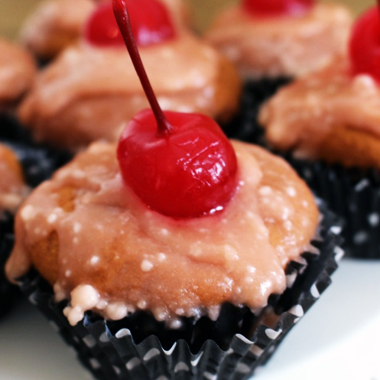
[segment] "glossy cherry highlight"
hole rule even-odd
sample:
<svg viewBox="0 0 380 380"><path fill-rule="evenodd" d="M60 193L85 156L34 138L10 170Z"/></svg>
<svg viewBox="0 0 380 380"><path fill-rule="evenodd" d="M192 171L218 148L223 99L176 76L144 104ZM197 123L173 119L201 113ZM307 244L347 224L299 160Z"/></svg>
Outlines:
<svg viewBox="0 0 380 380"><path fill-rule="evenodd" d="M134 65L152 109L138 113L123 132L118 145L117 156L124 181L148 207L164 215L176 218L189 218L209 215L222 210L235 193L237 185L237 160L233 147L218 125L211 119L203 115L174 112L162 112L145 71L134 39L125 0L113 0L115 16Z"/></svg>
<svg viewBox="0 0 380 380"><path fill-rule="evenodd" d="M299 16L309 12L312 7L315 3L315 0L242 0L242 7L249 13L254 16L262 16L266 17L286 15Z"/></svg>
<svg viewBox="0 0 380 380"><path fill-rule="evenodd" d="M376 81L380 82L380 12L377 7L373 7L366 12L358 19L353 28L351 38L349 45L349 51L352 69L354 75L361 74L367 74L373 77Z"/></svg>
<svg viewBox="0 0 380 380"><path fill-rule="evenodd" d="M208 215L223 209L236 191L236 175L237 167L236 156L229 141L215 122L203 115L172 112L164 112L173 129L165 138L157 133L157 127L154 115L151 110L146 110L139 113L128 126L122 135L119 143L117 155L124 180L134 191L146 205L162 214L176 218L187 218Z"/></svg>
<svg viewBox="0 0 380 380"><path fill-rule="evenodd" d="M168 11L162 3L156 0L127 0L126 2L132 21L131 21L133 33L139 46L146 46L160 43L175 38L175 31ZM84 36L87 41L96 46L103 47L111 47L124 46L124 42L115 18L113 10L112 2L108 2L97 7L89 19L84 30Z"/></svg>

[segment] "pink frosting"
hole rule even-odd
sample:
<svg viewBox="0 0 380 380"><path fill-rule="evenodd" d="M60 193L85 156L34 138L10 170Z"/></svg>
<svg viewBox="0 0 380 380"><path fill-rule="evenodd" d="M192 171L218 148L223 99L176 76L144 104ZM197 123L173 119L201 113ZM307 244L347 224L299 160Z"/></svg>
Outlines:
<svg viewBox="0 0 380 380"><path fill-rule="evenodd" d="M367 75L352 75L349 58L345 55L338 57L328 66L317 72L308 75L283 88L261 109L259 118L261 123L265 128L268 141L274 146L284 150L293 149L298 156L310 158L316 157L314 151L334 127L344 126L354 130L364 131L380 138L380 87L374 79Z"/></svg>
<svg viewBox="0 0 380 380"><path fill-rule="evenodd" d="M316 4L311 11L302 16L264 17L254 17L246 12L239 6L233 5L220 14L212 27L206 35L206 39L219 49L236 64L243 76L256 78L284 76L288 77L298 76L317 69L326 64L337 54L345 52L349 36L352 20L352 15L344 5L320 2Z"/></svg>
<svg viewBox="0 0 380 380"><path fill-rule="evenodd" d="M22 170L14 153L8 148L1 144L0 145L0 217L3 210L14 212L28 193L28 189L24 183L22 175Z"/></svg>
<svg viewBox="0 0 380 380"><path fill-rule="evenodd" d="M0 107L3 105L10 104L20 99L20 98L32 84L36 73L36 69L35 64L31 56L22 48L1 38L0 41Z"/></svg>
<svg viewBox="0 0 380 380"><path fill-rule="evenodd" d="M31 195L18 214L16 224L16 244L7 268L8 276L13 279L28 271L32 264L41 269L46 261L52 260L57 262L48 270L57 300L70 299L71 303L65 312L72 324L78 323L86 310L95 310L109 319L119 319L138 309L150 309L158 320L173 320L182 315L198 317L206 313L212 318L217 317L220 304L224 302L249 306L254 312L266 306L270 294L283 292L286 287L285 268L290 259L300 260L300 253L310 248L309 243L316 233L318 213L312 194L291 168L282 160L257 147L233 141L240 169L240 179L237 193L222 213L209 217L181 220L175 220L149 210L123 183L115 156L115 146L97 143L81 154L70 164L56 173L52 180L46 182ZM53 232L58 238L58 252L34 252L35 244L48 238ZM65 189L73 189L72 206L63 208L58 193ZM51 277L56 265L58 274Z"/></svg>

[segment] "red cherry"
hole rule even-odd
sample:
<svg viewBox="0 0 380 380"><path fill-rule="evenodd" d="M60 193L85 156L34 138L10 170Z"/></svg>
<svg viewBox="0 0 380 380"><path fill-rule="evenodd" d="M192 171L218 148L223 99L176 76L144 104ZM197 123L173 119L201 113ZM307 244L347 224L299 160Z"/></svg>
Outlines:
<svg viewBox="0 0 380 380"><path fill-rule="evenodd" d="M175 38L175 31L168 12L164 5L160 2L156 0L127 0L127 4L132 21L132 30L137 42L138 46L145 46L160 43ZM97 7L89 19L85 27L84 32L85 39L93 45L103 47L109 47L124 46L124 42L114 16L112 2L108 2Z"/></svg>
<svg viewBox="0 0 380 380"><path fill-rule="evenodd" d="M186 218L212 214L217 211L221 211L231 198L236 189L236 177L237 165L236 156L230 143L217 124L205 115L170 112L164 113L172 127L171 132L164 136L158 133L155 117L151 110L145 110L136 115L124 131L120 140L117 153L121 172L125 181L147 206L162 214L176 218Z"/></svg>
<svg viewBox="0 0 380 380"><path fill-rule="evenodd" d="M306 13L312 8L315 3L315 0L242 0L242 7L249 13L254 16L276 16L287 15L298 16L302 15Z"/></svg>
<svg viewBox="0 0 380 380"><path fill-rule="evenodd" d="M349 52L351 60L352 70L354 75L361 74L369 74L376 80L380 82L380 21L379 10L377 7L373 7L366 12L358 19L353 28L351 38L349 45Z"/></svg>
<svg viewBox="0 0 380 380"><path fill-rule="evenodd" d="M134 65L152 109L143 111L137 114L124 131L119 142L117 154L120 168L124 181L149 208L173 218L188 218L209 215L222 210L234 194L237 184L237 159L232 146L217 124L211 119L203 115L172 112L162 112L145 71L133 37L126 5L127 0L113 0L115 16Z"/></svg>

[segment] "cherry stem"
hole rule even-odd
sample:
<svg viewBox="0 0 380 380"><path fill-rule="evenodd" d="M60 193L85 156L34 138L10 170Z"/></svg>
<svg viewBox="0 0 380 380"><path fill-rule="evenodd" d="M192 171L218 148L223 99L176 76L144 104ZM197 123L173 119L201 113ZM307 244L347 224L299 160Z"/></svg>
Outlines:
<svg viewBox="0 0 380 380"><path fill-rule="evenodd" d="M172 129L172 126L166 118L157 100L157 98L153 90L140 56L139 52L132 30L129 14L127 8L126 0L113 0L113 8L115 17L120 30L132 61L145 93L155 116L157 123L159 134L166 135L170 133Z"/></svg>

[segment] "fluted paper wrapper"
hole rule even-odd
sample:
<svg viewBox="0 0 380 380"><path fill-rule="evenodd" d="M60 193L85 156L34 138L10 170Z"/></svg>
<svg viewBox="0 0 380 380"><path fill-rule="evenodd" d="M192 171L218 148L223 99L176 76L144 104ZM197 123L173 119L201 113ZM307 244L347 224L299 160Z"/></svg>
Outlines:
<svg viewBox="0 0 380 380"><path fill-rule="evenodd" d="M337 165L333 166L320 162L313 163L288 157L288 162L292 165L318 196L322 198L334 212L344 220L344 226L342 234L344 241L344 249L347 257L366 259L380 259L380 172L373 170L364 171L357 169L348 169Z"/></svg>
<svg viewBox="0 0 380 380"><path fill-rule="evenodd" d="M90 312L86 313L84 319L75 326L70 326L62 311L68 302L55 303L51 287L36 273L32 272L20 280L21 289L28 297L56 327L59 332L68 344L76 349L79 359L91 372L96 379L105 380L167 380L171 379L192 380L199 379L218 380L240 380L247 379L270 358L276 348L293 326L297 323L331 283L330 277L337 267L337 263L343 253L339 245L341 241L339 234L341 227L334 216L322 207L323 218L320 227L318 240L312 242L320 254L305 252L298 262L291 262L287 268L288 288L282 295L271 296L268 306L258 315L254 315L246 308L240 308L227 304L222 306L219 318L215 322L206 317L196 320L183 318L181 327L177 329L167 328L164 322L157 322L152 315L146 312L137 312L119 321L108 321Z"/></svg>

